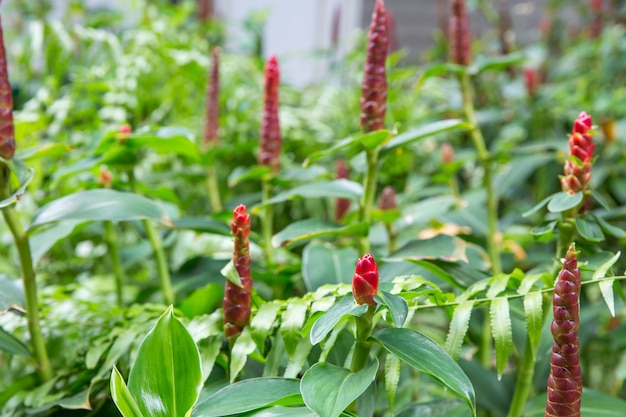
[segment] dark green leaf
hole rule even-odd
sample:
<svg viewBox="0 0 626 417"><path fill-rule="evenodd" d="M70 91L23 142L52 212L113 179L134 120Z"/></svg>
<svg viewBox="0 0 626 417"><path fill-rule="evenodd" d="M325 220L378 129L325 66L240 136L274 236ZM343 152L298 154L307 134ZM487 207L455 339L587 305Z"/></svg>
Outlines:
<svg viewBox="0 0 626 417"><path fill-rule="evenodd" d="M151 219L168 224L169 220L164 210L151 200L136 194L108 189L96 189L74 193L50 202L38 210L31 223L29 230L41 225L58 221L76 220L91 221L127 221L141 219Z"/></svg>
<svg viewBox="0 0 626 417"><path fill-rule="evenodd" d="M380 304L387 306L388 308L395 326L398 327L403 327L405 322L408 315L408 305L406 300L398 295L394 295L384 291L380 291L374 298Z"/></svg>
<svg viewBox="0 0 626 417"><path fill-rule="evenodd" d="M420 75L413 89L419 89L427 79L436 76L447 74L461 74L467 71L467 67L447 62L427 66L424 72Z"/></svg>
<svg viewBox="0 0 626 417"><path fill-rule="evenodd" d="M605 233L606 233L620 239L626 238L626 231L609 223L609 222L598 216L592 216L595 220Z"/></svg>
<svg viewBox="0 0 626 417"><path fill-rule="evenodd" d="M285 228L272 237L272 243L274 247L290 245L301 243L314 238L337 235L362 236L366 236L368 231L368 225L365 223L360 223L347 225L343 225L332 222L314 219L306 219L291 223Z"/></svg>
<svg viewBox="0 0 626 417"><path fill-rule="evenodd" d="M246 415L246 417L317 417L316 414L311 411L305 407L292 407L274 406L252 414Z"/></svg>
<svg viewBox="0 0 626 417"><path fill-rule="evenodd" d="M326 243L316 242L312 242L304 248L302 255L302 273L304 281L308 291L314 291L321 286L325 284L351 283L352 278L356 262L358 258L358 253L355 249L350 247L338 248Z"/></svg>
<svg viewBox="0 0 626 417"><path fill-rule="evenodd" d="M145 416L156 417L185 417L197 401L203 381L202 375L201 360L198 349L191 336L183 324L174 315L171 305L159 319L155 326L146 337L140 346L136 361L131 370L128 384L128 388L139 408Z"/></svg>
<svg viewBox="0 0 626 417"><path fill-rule="evenodd" d="M427 123L398 135L384 145L382 150L387 151L400 146L405 146L416 141L438 134L458 130L469 130L470 126L462 120L458 119L452 119L448 120L441 120Z"/></svg>
<svg viewBox="0 0 626 417"><path fill-rule="evenodd" d="M33 264L36 265L39 261L55 244L73 233L78 224L82 223L82 221L66 221L47 228L31 235L29 240Z"/></svg>
<svg viewBox="0 0 626 417"><path fill-rule="evenodd" d="M7 352L10 354L24 356L28 357L32 355L31 354L27 347L19 340L9 333L5 331L1 326L0 328L0 350Z"/></svg>
<svg viewBox="0 0 626 417"><path fill-rule="evenodd" d="M474 390L470 381L459 366L435 341L416 331L403 328L388 328L377 332L373 337L387 350L414 368L435 379L465 400L475 414L476 404Z"/></svg>
<svg viewBox="0 0 626 417"><path fill-rule="evenodd" d="M593 242L599 242L604 240L605 238L601 228L597 223L586 218L578 216L575 220L576 228L578 232L582 237L588 241Z"/></svg>
<svg viewBox="0 0 626 417"><path fill-rule="evenodd" d="M246 181L254 179L260 179L265 177L271 173L270 167L265 165L256 165L256 166L244 168L242 167L235 168L228 178L228 187L234 187L240 183Z"/></svg>
<svg viewBox="0 0 626 417"><path fill-rule="evenodd" d="M528 217L530 216L539 210L544 206L551 200L553 196L552 195L545 198L540 202L530 209L522 214L522 217Z"/></svg>
<svg viewBox="0 0 626 417"><path fill-rule="evenodd" d="M537 226L532 229L531 229L530 233L534 236L538 238L544 237L548 235L551 235L553 231L557 224L557 220L553 220L553 221L544 222Z"/></svg>
<svg viewBox="0 0 626 417"><path fill-rule="evenodd" d="M551 196L550 200L547 207L550 212L557 213L565 211L576 207L582 202L583 198L583 193L579 192L574 194L570 194L569 192L564 191L555 194Z"/></svg>
<svg viewBox="0 0 626 417"><path fill-rule="evenodd" d="M232 415L251 411L266 407L286 397L299 394L300 392L300 381L296 379L276 378L251 378L227 386L218 391L198 404L192 413L192 417L216 417Z"/></svg>
<svg viewBox="0 0 626 417"><path fill-rule="evenodd" d="M338 301L323 315L315 322L311 330L310 337L311 343L314 345L320 342L329 334L339 321L348 316L362 316L368 309L368 305L357 305L352 296L353 295L347 295Z"/></svg>
<svg viewBox="0 0 626 417"><path fill-rule="evenodd" d="M455 236L443 235L439 235L433 238L421 240L414 240L409 242L396 251L389 255L386 260L396 261L401 260L406 261L439 259L449 262L461 261L468 262L466 254L466 246L465 241Z"/></svg>
<svg viewBox="0 0 626 417"><path fill-rule="evenodd" d="M527 57L522 53L514 53L507 55L500 55L490 56L482 55L481 58L476 60L476 62L471 65L469 72L473 74L478 74L485 71L494 70L502 70L512 66L517 66L525 61Z"/></svg>
<svg viewBox="0 0 626 417"><path fill-rule="evenodd" d="M374 380L378 369L379 361L375 358L365 368L355 373L351 372L347 369L323 362L313 365L302 377L300 389L304 401L308 408L312 410L320 417L338 417L346 407L361 395Z"/></svg>

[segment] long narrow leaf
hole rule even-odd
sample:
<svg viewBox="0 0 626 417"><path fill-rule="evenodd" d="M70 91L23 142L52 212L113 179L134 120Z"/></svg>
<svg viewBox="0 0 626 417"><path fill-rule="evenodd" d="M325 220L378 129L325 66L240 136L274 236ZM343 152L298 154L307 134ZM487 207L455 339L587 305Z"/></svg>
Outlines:
<svg viewBox="0 0 626 417"><path fill-rule="evenodd" d="M446 340L445 344L445 348L448 353L453 359L457 360L459 356L464 338L468 331L470 318L474 304L473 300L469 300L461 303L455 308Z"/></svg>
<svg viewBox="0 0 626 417"><path fill-rule="evenodd" d="M499 380L501 378L513 345L512 332L512 327L510 315L508 299L505 297L500 297L494 299L491 303L490 310L490 314L492 333L494 338L496 350L496 367Z"/></svg>

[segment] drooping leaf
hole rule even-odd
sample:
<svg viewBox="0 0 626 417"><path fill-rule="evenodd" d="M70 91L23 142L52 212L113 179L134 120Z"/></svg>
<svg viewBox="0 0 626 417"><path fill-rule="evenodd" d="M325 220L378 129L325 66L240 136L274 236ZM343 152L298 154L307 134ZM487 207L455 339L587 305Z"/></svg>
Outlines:
<svg viewBox="0 0 626 417"><path fill-rule="evenodd" d="M474 390L470 381L458 364L449 356L441 346L426 336L416 331L404 328L387 328L377 332L373 337L377 341L388 351L414 368L435 379L465 400L474 414L476 409L476 400Z"/></svg>
<svg viewBox="0 0 626 417"><path fill-rule="evenodd" d="M114 365L112 372L110 382L110 389L112 398L123 417L144 417L140 409L119 372Z"/></svg>
<svg viewBox="0 0 626 417"><path fill-rule="evenodd" d="M72 150L70 146L65 143L45 143L23 150L18 151L14 157L22 161L27 161L42 158L58 158L66 154Z"/></svg>
<svg viewBox="0 0 626 417"><path fill-rule="evenodd" d="M243 182L255 179L257 180L265 177L269 175L271 171L270 167L265 165L257 165L250 167L239 167L235 168L228 178L228 186L232 188Z"/></svg>
<svg viewBox="0 0 626 417"><path fill-rule="evenodd" d="M281 308L281 304L277 302L268 302L261 305L250 323L251 335L260 351L264 351L265 341L268 336L273 328L278 312Z"/></svg>
<svg viewBox="0 0 626 417"><path fill-rule="evenodd" d="M609 223L609 222L602 218L598 216L592 216L604 232L617 238L620 239L626 238L626 231Z"/></svg>
<svg viewBox="0 0 626 417"><path fill-rule="evenodd" d="M160 206L148 199L137 194L107 189L95 189L93 190L82 191L62 197L47 204L38 210L31 223L29 230L42 225L59 221L126 221L142 219L150 219L168 224L169 220L166 213Z"/></svg>
<svg viewBox="0 0 626 417"><path fill-rule="evenodd" d="M266 407L286 397L300 394L300 381L296 379L278 378L251 378L228 385L207 398L198 404L194 409L192 413L192 417L216 417L232 415L248 412Z"/></svg>
<svg viewBox="0 0 626 417"><path fill-rule="evenodd" d="M57 224L51 226L42 231L38 231L31 235L29 239L33 263L35 266L47 252L57 243L73 233L76 227L84 221L67 221Z"/></svg>
<svg viewBox="0 0 626 417"><path fill-rule="evenodd" d="M459 130L470 130L470 125L460 119L450 119L448 120L440 120L427 123L400 134L395 137L384 145L382 149L384 151L388 151L401 146L405 146L409 144L437 134Z"/></svg>
<svg viewBox="0 0 626 417"><path fill-rule="evenodd" d="M281 325L279 330L284 341L287 352L291 355L295 352L296 348L301 337L301 332L304 325L309 303L308 301L301 299L297 299L288 303L285 312L282 316Z"/></svg>
<svg viewBox="0 0 626 417"><path fill-rule="evenodd" d="M483 55L472 64L469 69L469 72L473 74L478 74L482 72L493 70L497 71L505 69L511 66L517 66L524 62L527 58L523 53L514 53L506 55L501 55L489 56Z"/></svg>
<svg viewBox="0 0 626 417"><path fill-rule="evenodd" d="M272 237L272 244L274 247L294 245L315 238L337 235L360 236L366 236L368 232L368 227L367 223L359 223L347 225L343 225L332 222L314 219L307 219L291 223L286 227Z"/></svg>
<svg viewBox="0 0 626 417"><path fill-rule="evenodd" d="M246 326L235 342L231 351L230 370L230 383L234 382L245 365L250 353L254 352L256 346L251 336L250 327Z"/></svg>
<svg viewBox="0 0 626 417"><path fill-rule="evenodd" d="M311 242L304 248L302 256L302 273L304 281L308 291L314 291L321 286L326 284L351 283L356 261L358 258L358 252L352 247L337 248L329 244L318 242Z"/></svg>
<svg viewBox="0 0 626 417"><path fill-rule="evenodd" d="M128 388L138 407L145 416L156 417L185 417L197 401L203 381L201 359L198 349L191 336L183 324L174 315L171 305L157 322L155 326L146 337L140 346L136 361L131 370L128 384Z"/></svg>
<svg viewBox="0 0 626 417"><path fill-rule="evenodd" d="M446 351L453 359L458 360L463 342L469 328L469 322L474 303L472 300L467 300L462 302L455 308L450 325L449 331L446 339L445 346Z"/></svg>
<svg viewBox="0 0 626 417"><path fill-rule="evenodd" d="M352 296L353 295L348 295L338 301L323 315L315 322L311 330L310 337L311 343L314 345L322 341L332 330L339 321L348 316L361 316L367 311L368 307L367 305L357 305Z"/></svg>
<svg viewBox="0 0 626 417"><path fill-rule="evenodd" d="M267 200L267 201L254 207L252 211L257 214L261 209L266 206L300 198L304 199L313 198L344 198L354 200L359 200L363 192L361 184L344 179L311 183L298 186L280 193Z"/></svg>
<svg viewBox="0 0 626 417"><path fill-rule="evenodd" d="M375 357L365 368L355 373L351 372L347 369L324 362L317 363L307 370L301 381L300 388L305 405L320 417L338 417L344 409L360 396L374 380L379 366L378 361Z"/></svg>
<svg viewBox="0 0 626 417"><path fill-rule="evenodd" d="M530 233L538 239L546 238L551 236L557 224L556 220L544 222L538 225L531 229Z"/></svg>
<svg viewBox="0 0 626 417"><path fill-rule="evenodd" d="M385 291L381 291L373 297L376 301L376 302L387 307L388 308L395 326L398 327L403 327L408 315L408 306L407 301L403 298L397 295L391 294Z"/></svg>
<svg viewBox="0 0 626 417"><path fill-rule="evenodd" d="M428 78L445 74L461 74L465 73L468 69L464 66L448 62L439 63L427 66L424 72L420 76L414 86L415 90L419 89Z"/></svg>
<svg viewBox="0 0 626 417"><path fill-rule="evenodd" d="M571 195L568 191L563 191L555 194L551 196L550 200L547 207L550 212L557 213L565 211L573 208L578 206L582 202L583 198L583 193L579 192Z"/></svg>
<svg viewBox="0 0 626 417"><path fill-rule="evenodd" d="M602 295L612 316L615 317L615 308L613 286L614 280L607 280L600 282L599 286ZM598 267L592 276L592 280L599 280L606 277L608 271L617 261L621 255L621 252L617 252L615 255Z"/></svg>
<svg viewBox="0 0 626 417"><path fill-rule="evenodd" d="M7 332L0 326L0 350L4 351L10 354L23 356L30 357L31 353L25 345L13 335Z"/></svg>
<svg viewBox="0 0 626 417"><path fill-rule="evenodd" d="M526 293L524 297L524 313L526 320L526 326L531 348L534 352L533 356L536 356L541 336L543 324L543 297L540 291Z"/></svg>
<svg viewBox="0 0 626 417"><path fill-rule="evenodd" d="M496 351L496 367L499 380L505 368L513 345L512 328L508 299L505 297L499 297L492 300L490 307L490 317L492 332L494 338Z"/></svg>

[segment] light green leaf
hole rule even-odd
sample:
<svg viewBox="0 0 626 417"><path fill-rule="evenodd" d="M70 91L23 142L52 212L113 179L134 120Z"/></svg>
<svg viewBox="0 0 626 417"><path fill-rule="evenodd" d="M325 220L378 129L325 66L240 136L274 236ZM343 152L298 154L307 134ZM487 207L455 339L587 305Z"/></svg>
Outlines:
<svg viewBox="0 0 626 417"><path fill-rule="evenodd" d="M230 382L233 383L247 362L248 356L250 353L254 352L256 346L252 338L249 326L247 326L237 338L231 352L230 367Z"/></svg>
<svg viewBox="0 0 626 417"><path fill-rule="evenodd" d="M474 304L473 300L467 300L460 303L455 309L453 314L445 344L445 350L453 359L458 360L463 342L464 339L469 327L469 322Z"/></svg>
<svg viewBox="0 0 626 417"><path fill-rule="evenodd" d="M322 150L311 153L305 160L302 166L306 167L310 166L313 162L317 160L333 154L341 150L346 149L357 144L359 139L358 133L357 135L345 138L338 141L332 146Z"/></svg>
<svg viewBox="0 0 626 417"><path fill-rule="evenodd" d="M467 67L461 65L445 62L427 66L425 70L419 77L414 87L415 90L419 89L428 78L445 74L462 74L467 72Z"/></svg>
<svg viewBox="0 0 626 417"><path fill-rule="evenodd" d="M0 326L0 350L7 352L10 354L23 356L30 357L31 353L25 345L11 334L7 332Z"/></svg>
<svg viewBox="0 0 626 417"><path fill-rule="evenodd" d="M358 252L352 247L337 248L327 243L317 242L310 242L304 249L302 255L302 273L304 281L308 291L314 291L322 285L327 284L351 283L354 272L355 265L358 258Z"/></svg>
<svg viewBox="0 0 626 417"><path fill-rule="evenodd" d="M242 282L238 272L232 260L230 260L219 272L229 281L239 287L244 288Z"/></svg>
<svg viewBox="0 0 626 417"><path fill-rule="evenodd" d="M483 55L472 64L469 69L469 72L473 74L478 74L485 71L494 70L502 70L512 66L518 66L528 58L522 53L511 53L513 54L490 56Z"/></svg>
<svg viewBox="0 0 626 417"><path fill-rule="evenodd" d="M73 233L75 229L82 221L66 221L47 228L31 235L29 239L33 264L36 265L41 259L55 244Z"/></svg>
<svg viewBox="0 0 626 417"><path fill-rule="evenodd" d="M259 179L263 178L267 176L271 173L271 167L264 165L258 165L250 167L238 167L234 169L228 178L228 186L232 188L243 182L254 179Z"/></svg>
<svg viewBox="0 0 626 417"><path fill-rule="evenodd" d="M112 398L123 417L144 417L136 402L130 392L117 368L114 365L112 372L110 382L110 389Z"/></svg>
<svg viewBox="0 0 626 417"><path fill-rule="evenodd" d="M125 145L131 148L149 148L159 153L168 154L177 154L185 156L197 161L201 160L197 146L194 142L193 135L189 129L182 127L163 127L153 132L134 134L125 139Z"/></svg>
<svg viewBox="0 0 626 417"><path fill-rule="evenodd" d="M298 186L278 194L269 199L265 202L256 206L252 209L253 213L257 213L265 206L279 203L296 199L321 198L344 198L358 201L363 193L363 187L358 183L344 179L337 180L311 183Z"/></svg>
<svg viewBox="0 0 626 417"><path fill-rule="evenodd" d="M359 223L347 225L343 225L332 222L314 219L306 219L291 223L281 231L276 234L272 237L272 244L274 247L287 246L292 246L295 244L302 243L314 238L338 235L359 236L367 236L369 228L367 223Z"/></svg>
<svg viewBox="0 0 626 417"><path fill-rule="evenodd" d="M533 356L536 356L541 336L543 324L543 313L542 309L543 297L540 291L527 293L524 297L524 310L526 321L526 326L531 348L533 352Z"/></svg>
<svg viewBox="0 0 626 417"><path fill-rule="evenodd" d="M282 316L282 320L280 328L280 332L285 343L285 347L289 355L293 355L300 339L308 308L309 302L302 299L292 299L287 305L285 312Z"/></svg>
<svg viewBox="0 0 626 417"><path fill-rule="evenodd" d="M615 308L613 286L614 280L607 280L600 282L599 287L602 295L612 316L615 316ZM608 271L617 261L621 255L621 252L617 252L614 256L598 267L592 276L592 280L596 281L606 277Z"/></svg>
<svg viewBox="0 0 626 417"><path fill-rule="evenodd" d="M136 194L108 189L94 189L71 194L53 201L40 208L35 215L29 228L31 230L40 225L60 221L127 221L141 219L150 219L170 224L169 218L163 209L151 200Z"/></svg>
<svg viewBox="0 0 626 417"><path fill-rule="evenodd" d="M273 328L278 312L281 308L281 303L274 301L268 302L261 305L250 323L251 335L257 346L262 353L265 348L265 342L267 337Z"/></svg>
<svg viewBox="0 0 626 417"><path fill-rule="evenodd" d="M21 165L15 162L10 164L10 168L15 169L15 172L19 179L20 183L17 190L7 198L0 201L0 209L14 204L18 202L22 197L28 185L31 181L34 175L34 170L31 168L26 168Z"/></svg>
<svg viewBox="0 0 626 417"><path fill-rule="evenodd" d="M338 417L344 409L360 396L374 380L379 366L378 360L374 358L365 368L355 373L351 372L347 369L323 362L317 363L310 368L301 379L300 389L305 404L320 417Z"/></svg>
<svg viewBox="0 0 626 417"><path fill-rule="evenodd" d="M58 158L66 154L72 150L70 146L64 143L48 143L39 145L20 151L16 152L15 158L24 161L32 160L42 158Z"/></svg>
<svg viewBox="0 0 626 417"><path fill-rule="evenodd" d="M459 130L468 130L472 127L461 119L450 119L448 120L441 120L430 122L402 133L396 136L384 145L382 149L384 151L388 151L400 146L405 146L409 144L426 138L441 133Z"/></svg>
<svg viewBox="0 0 626 417"><path fill-rule="evenodd" d="M505 297L494 298L491 303L490 308L490 316L492 332L494 338L496 351L496 364L498 379L501 379L502 375L507 363L511 350L513 344L512 331L508 299Z"/></svg>
<svg viewBox="0 0 626 417"><path fill-rule="evenodd" d="M470 381L458 364L436 342L419 332L404 328L386 328L376 333L373 337L378 342L388 351L417 370L435 379L465 400L475 416L476 404L475 393Z"/></svg>
<svg viewBox="0 0 626 417"><path fill-rule="evenodd" d="M358 136L358 140L366 150L372 150L386 143L393 137L393 133L388 130L382 129L380 130L374 131L362 134Z"/></svg>
<svg viewBox="0 0 626 417"><path fill-rule="evenodd" d="M395 355L387 354L385 358L385 380L385 389L389 406L389 410L392 414L394 411L395 399L400 377L400 361Z"/></svg>
<svg viewBox="0 0 626 417"><path fill-rule="evenodd" d="M531 229L530 233L537 238L546 237L544 236L551 235L558 222L554 220L552 221L544 222L538 225Z"/></svg>
<svg viewBox="0 0 626 417"><path fill-rule="evenodd" d="M408 315L408 305L406 300L398 295L394 295L384 291L380 291L379 293L374 296L375 301L380 304L386 306L388 308L395 326L398 327L403 327L405 322Z"/></svg>
<svg viewBox="0 0 626 417"><path fill-rule="evenodd" d="M311 350L313 346L310 341L308 337L301 337L298 341L294 351L289 354L289 360L287 366L285 370L284 377L289 378L295 378L301 372Z"/></svg>
<svg viewBox="0 0 626 417"><path fill-rule="evenodd" d="M248 417L317 417L315 413L311 412L308 408L304 407L292 407L274 406L252 414L245 416Z"/></svg>
<svg viewBox="0 0 626 417"><path fill-rule="evenodd" d="M298 379L276 378L252 378L231 384L223 388L201 402L196 406L192 413L192 417L216 417L232 415L243 413L263 408L289 396L300 394L300 383Z"/></svg>
<svg viewBox="0 0 626 417"><path fill-rule="evenodd" d="M198 349L191 336L183 324L174 315L171 305L157 322L155 326L146 337L140 346L136 361L131 370L128 385L129 390L143 414L150 417L185 417L197 401L203 382L201 360Z"/></svg>
<svg viewBox="0 0 626 417"><path fill-rule="evenodd" d="M453 262L457 261L468 262L466 251L466 242L457 237L446 235L439 235L433 238L421 240L412 240L388 256L386 260L393 261L403 260L404 261L427 260L439 259L449 262Z"/></svg>
<svg viewBox="0 0 626 417"><path fill-rule="evenodd" d="M595 222L579 216L575 220L576 228L578 232L582 237L588 241L593 242L600 242L605 239L604 235L600 226Z"/></svg>
<svg viewBox="0 0 626 417"><path fill-rule="evenodd" d="M348 316L361 316L369 309L367 304L357 305L352 296L352 294L344 297L337 302L323 315L315 322L311 330L310 337L311 343L314 345L322 341L332 330L338 322Z"/></svg>
<svg viewBox="0 0 626 417"><path fill-rule="evenodd" d="M570 192L564 191L555 194L551 196L550 200L547 207L550 212L557 213L565 211L573 208L578 206L582 202L584 193L580 192L573 194L568 193Z"/></svg>

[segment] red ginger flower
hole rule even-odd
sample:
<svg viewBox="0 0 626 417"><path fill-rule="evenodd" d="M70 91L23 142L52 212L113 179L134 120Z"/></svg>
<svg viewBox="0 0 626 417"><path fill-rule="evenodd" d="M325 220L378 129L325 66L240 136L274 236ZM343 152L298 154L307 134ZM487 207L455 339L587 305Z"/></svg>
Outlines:
<svg viewBox="0 0 626 417"><path fill-rule="evenodd" d="M348 199L342 198L337 198L335 205L335 219L337 222L341 222L348 211L352 202ZM342 159L337 161L336 168L336 179L347 179L349 174L348 169L346 162Z"/></svg>
<svg viewBox="0 0 626 417"><path fill-rule="evenodd" d="M227 337L234 337L240 334L244 327L248 324L250 317L250 312L252 285L250 270L249 241L250 227L250 215L247 213L245 205L240 205L235 208L231 225L231 230L234 237L234 243L233 262L236 269L241 280L241 286L236 285L230 281L226 282L223 304L223 318L225 333Z"/></svg>
<svg viewBox="0 0 626 417"><path fill-rule="evenodd" d="M451 63L468 66L471 62L471 37L469 19L465 0L450 0L449 35L449 54Z"/></svg>
<svg viewBox="0 0 626 417"><path fill-rule="evenodd" d="M564 176L561 177L561 182L562 190L574 193L586 190L590 182L593 153L596 146L592 140L592 136L589 132L592 125L592 118L586 112L581 112L574 124L573 131L569 137L570 153L570 159L566 160L564 168ZM577 157L578 161L572 161L571 156Z"/></svg>
<svg viewBox="0 0 626 417"><path fill-rule="evenodd" d="M206 99L206 121L204 135L204 145L205 147L212 143L216 143L219 139L218 129L219 123L219 48L213 48L212 53L212 60L211 69L209 76Z"/></svg>
<svg viewBox="0 0 626 417"><path fill-rule="evenodd" d="M373 306L377 305L373 298L373 297L378 291L379 276L378 272L378 268L371 254L367 253L361 258L357 260L355 271L352 282L353 295L358 305L359 304L368 304Z"/></svg>
<svg viewBox="0 0 626 417"><path fill-rule="evenodd" d="M0 157L8 160L12 159L16 148L13 117L13 107L12 90L9 82L8 75L6 57L6 53L4 45L2 25L0 20Z"/></svg>
<svg viewBox="0 0 626 417"><path fill-rule="evenodd" d="M266 62L265 71L265 92L263 118L262 122L261 131L260 151L258 158L259 164L270 166L275 173L279 170L279 160L281 145L281 135L279 121L279 94L278 90L280 73L277 58L272 54Z"/></svg>
<svg viewBox="0 0 626 417"><path fill-rule="evenodd" d="M387 94L387 85L385 64L389 43L389 39L387 23L387 15L384 0L377 0L375 6L372 17L367 39L367 50L362 83L362 93L360 101L361 115L361 127L365 133L378 130L383 127L386 110Z"/></svg>
<svg viewBox="0 0 626 417"><path fill-rule="evenodd" d="M553 299L553 309L554 319L551 326L551 330L554 338L551 360L551 368L548 380L546 412L544 417L580 417L580 406L582 394L582 380L579 356L579 344L578 332L580 324L579 311L579 297L581 285L580 272L577 266L577 259L573 243L567 251L563 267L556 281Z"/></svg>

